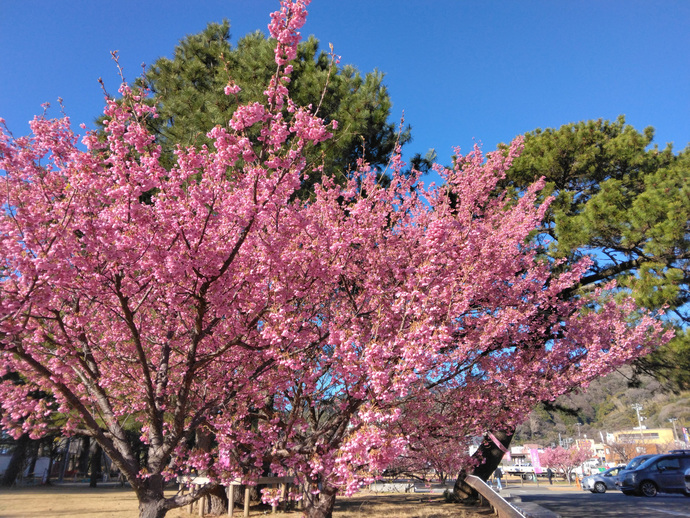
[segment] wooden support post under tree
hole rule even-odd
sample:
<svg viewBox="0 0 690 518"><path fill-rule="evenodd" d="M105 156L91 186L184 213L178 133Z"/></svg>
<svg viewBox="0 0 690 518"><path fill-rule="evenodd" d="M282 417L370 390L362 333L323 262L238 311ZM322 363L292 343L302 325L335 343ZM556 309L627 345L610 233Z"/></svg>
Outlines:
<svg viewBox="0 0 690 518"><path fill-rule="evenodd" d="M192 502L187 506L188 510L188 514L192 514L193 512L193 507L194 503ZM194 487L196 486L192 486L192 489L196 488Z"/></svg>
<svg viewBox="0 0 690 518"><path fill-rule="evenodd" d="M235 486L236 485L232 484L226 488L226 492L228 497L228 517L232 517L234 513L234 502L235 490Z"/></svg>
<svg viewBox="0 0 690 518"><path fill-rule="evenodd" d="M286 487L289 482L293 481L293 477L260 477L255 481L259 484L267 484L276 489L276 483L281 489L281 496L285 501L286 491ZM234 508L235 486L242 485L242 480L238 479L225 484L228 501L228 516L233 516L234 512ZM193 490L197 490L202 486L211 482L207 477L198 476L196 477L178 477L178 483L188 485ZM250 497L250 486L245 485L244 502L244 517L249 517ZM208 506L206 504L211 501L209 496L204 496L198 500L199 507L198 511L200 516L204 516ZM188 506L189 515L193 513L192 509L193 503ZM272 506L274 514L277 506Z"/></svg>

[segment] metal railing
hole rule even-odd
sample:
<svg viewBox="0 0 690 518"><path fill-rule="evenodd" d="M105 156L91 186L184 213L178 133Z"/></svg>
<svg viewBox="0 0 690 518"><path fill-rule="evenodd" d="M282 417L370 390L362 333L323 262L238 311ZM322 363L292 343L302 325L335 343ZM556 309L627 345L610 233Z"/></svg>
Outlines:
<svg viewBox="0 0 690 518"><path fill-rule="evenodd" d="M473 475L469 475L465 478L465 482L479 493L491 506L499 518L525 518L525 516L504 499L480 478Z"/></svg>

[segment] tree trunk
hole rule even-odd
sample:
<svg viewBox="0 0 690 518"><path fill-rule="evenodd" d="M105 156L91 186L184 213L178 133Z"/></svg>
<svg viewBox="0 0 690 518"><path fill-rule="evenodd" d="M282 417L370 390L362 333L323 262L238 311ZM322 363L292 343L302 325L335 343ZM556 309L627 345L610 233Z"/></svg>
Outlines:
<svg viewBox="0 0 690 518"><path fill-rule="evenodd" d="M0 483L1 486L6 487L11 487L15 482L17 478L20 474L23 468L25 463L29 445L31 440L28 434L24 433L16 442L16 445L8 466Z"/></svg>
<svg viewBox="0 0 690 518"><path fill-rule="evenodd" d="M54 452L52 448L49 451L49 463L46 475L42 481L43 485L51 485L51 480L52 472L54 464Z"/></svg>
<svg viewBox="0 0 690 518"><path fill-rule="evenodd" d="M39 447L40 445L38 440L32 440L28 449L30 461L27 470L27 474L35 480L36 475L35 470L39 454Z"/></svg>
<svg viewBox="0 0 690 518"><path fill-rule="evenodd" d="M208 498L209 502L206 511L211 514L216 515L226 514L228 510L228 500L224 490L221 486L211 491ZM196 430L196 446L201 450L207 452L211 452L213 447L213 436L205 429L200 427L200 428ZM202 498L199 502L199 505L206 505L205 503L206 498ZM203 471L199 474L204 475L207 473Z"/></svg>
<svg viewBox="0 0 690 518"><path fill-rule="evenodd" d="M81 451L78 458L77 467L77 471L80 475L85 477L88 473L90 452L91 452L90 445L90 438L87 436L83 436L81 442Z"/></svg>
<svg viewBox="0 0 690 518"><path fill-rule="evenodd" d="M163 500L162 494L160 498L145 498L139 500L139 518L164 518L167 512L167 510L163 504L162 506Z"/></svg>
<svg viewBox="0 0 690 518"><path fill-rule="evenodd" d="M307 491L306 500L306 507L304 511L304 518L332 518L333 511L336 497L337 490L329 486L325 486L318 495L314 495Z"/></svg>
<svg viewBox="0 0 690 518"><path fill-rule="evenodd" d="M67 437L66 442L62 456L59 471L58 481L63 483L65 473L67 469L69 462L70 439L71 438Z"/></svg>
<svg viewBox="0 0 690 518"><path fill-rule="evenodd" d="M499 465L504 455L504 451L496 445L492 439L486 435L479 448L472 457L480 462L474 469L472 474L487 482L493 473ZM478 500L478 493L464 481L467 474L464 470L459 474L454 486L452 496L452 500L460 503L471 504ZM504 430L493 432L494 436L506 450L509 448L514 433L514 429Z"/></svg>
<svg viewBox="0 0 690 518"><path fill-rule="evenodd" d="M453 491L450 496L449 500L467 505L475 504L478 500L478 492L468 484L465 479L468 474L464 469L459 474L454 485Z"/></svg>
<svg viewBox="0 0 690 518"><path fill-rule="evenodd" d="M94 488L97 487L98 481L102 474L102 449L99 443L95 443L95 447L92 449L91 462L90 487Z"/></svg>
<svg viewBox="0 0 690 518"><path fill-rule="evenodd" d="M208 513L214 515L222 515L227 514L229 502L224 487L219 486L212 490L209 496L209 500Z"/></svg>
<svg viewBox="0 0 690 518"><path fill-rule="evenodd" d="M139 502L139 518L163 518L166 514L169 508L165 501L164 488L165 484L162 476L159 474L151 476L143 481L137 481L142 484L135 487L135 482L131 481Z"/></svg>

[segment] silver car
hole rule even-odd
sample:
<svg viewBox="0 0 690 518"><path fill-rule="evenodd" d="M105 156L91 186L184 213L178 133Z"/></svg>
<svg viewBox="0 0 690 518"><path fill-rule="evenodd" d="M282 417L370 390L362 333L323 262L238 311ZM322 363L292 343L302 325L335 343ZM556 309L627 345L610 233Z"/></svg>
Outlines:
<svg viewBox="0 0 690 518"><path fill-rule="evenodd" d="M590 491L593 493L604 493L609 489L617 489L616 482L618 479L619 472L626 466L621 465L609 469L605 471L587 476L582 479L582 489L586 491Z"/></svg>

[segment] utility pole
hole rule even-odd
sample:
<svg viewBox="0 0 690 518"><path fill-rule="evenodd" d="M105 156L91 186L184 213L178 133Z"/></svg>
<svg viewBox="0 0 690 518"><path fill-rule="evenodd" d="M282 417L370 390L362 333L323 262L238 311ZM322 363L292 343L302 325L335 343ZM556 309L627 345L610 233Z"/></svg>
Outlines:
<svg viewBox="0 0 690 518"><path fill-rule="evenodd" d="M644 436L643 436L640 412L643 408L643 406L637 403L630 406L632 406L632 407L636 412L638 423L638 427L640 434L641 441L642 440L644 440Z"/></svg>
<svg viewBox="0 0 690 518"><path fill-rule="evenodd" d="M673 429L674 444L677 445L676 443L680 442L679 441L676 429L676 423L678 419L676 418L669 418L668 421L672 423Z"/></svg>

